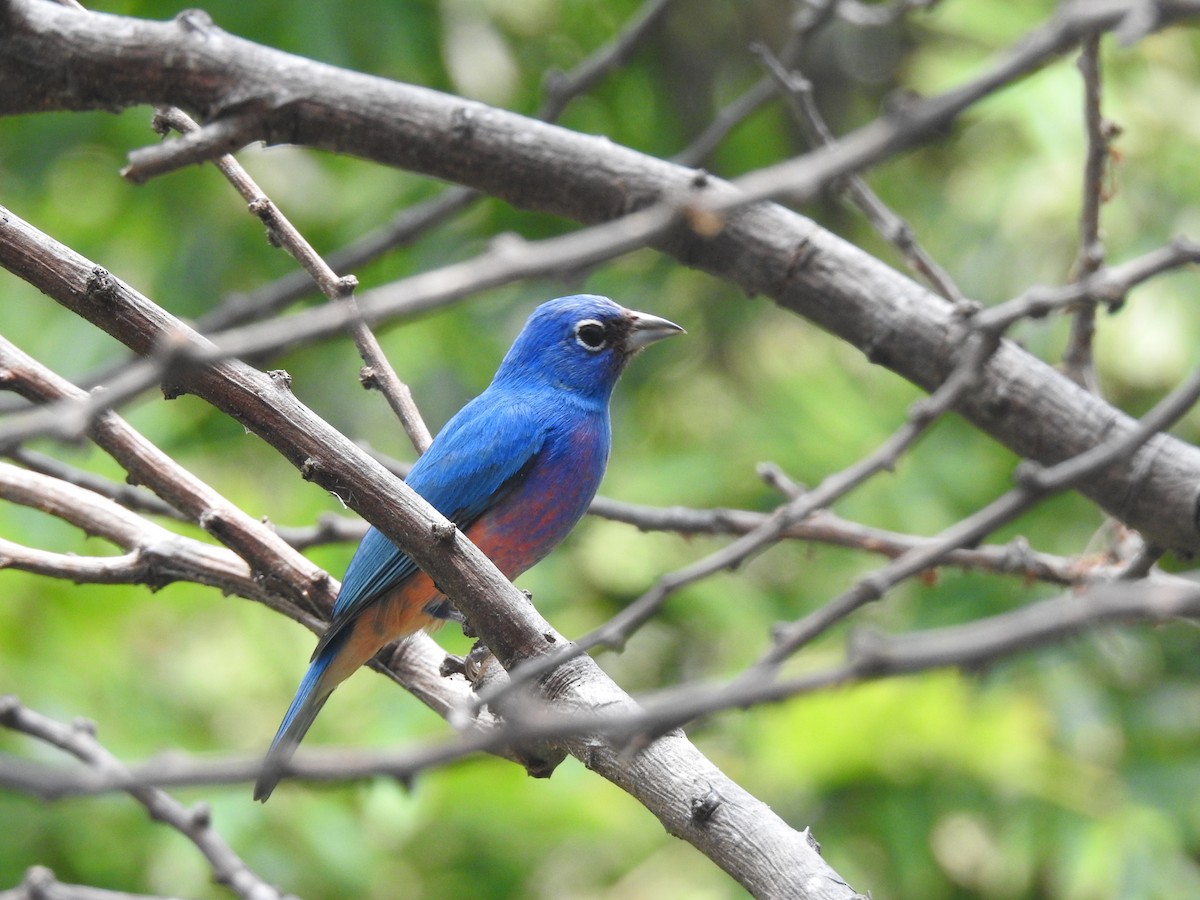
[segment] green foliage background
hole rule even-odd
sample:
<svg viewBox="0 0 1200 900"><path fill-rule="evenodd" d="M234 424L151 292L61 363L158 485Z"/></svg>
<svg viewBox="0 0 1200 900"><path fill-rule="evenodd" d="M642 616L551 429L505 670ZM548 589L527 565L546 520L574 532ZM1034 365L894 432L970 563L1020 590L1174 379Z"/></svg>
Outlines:
<svg viewBox="0 0 1200 900"><path fill-rule="evenodd" d="M690 733L718 765L798 827L811 825L833 866L860 890L895 899L1200 897L1200 672L1194 631L1180 625L1151 632L1115 629L976 674L938 672L716 717ZM776 499L753 474L765 459L810 484L874 448L899 424L918 391L808 324L647 250L568 283L521 283L382 333L385 349L435 427L485 384L523 318L539 300L583 288L680 321L690 334L638 358L614 401L615 449L604 493L639 503L768 508ZM545 783L504 762L481 758L422 776L410 793L386 780L323 788L285 784L264 808L242 787L177 792L213 804L217 828L261 875L306 898L741 897L741 889L622 793L569 760ZM183 584L159 591L72 585L9 571L0 574L0 690L49 715L93 719L106 746L129 762L165 751L256 753L266 746L313 646L309 633L256 605ZM212 168L195 168L133 188L116 175L128 150L152 141L148 109L117 114L47 115L0 121L0 202L187 318L291 268ZM1080 78L1067 60L976 106L944 139L873 170L871 180L970 296L988 304L1067 277L1075 252L1083 148ZM544 71L572 66L611 36L638 6L631 0L370 0L271 5L216 0L204 7L229 32L324 61L473 96L523 112L536 110ZM1124 50L1105 40L1106 114L1125 128L1103 228L1111 259L1123 260L1200 229L1200 39L1178 28ZM792 8L787 2L682 2L634 61L570 107L561 122L656 155L671 156L760 74L748 42L778 43ZM630 691L730 676L761 652L771 624L820 605L878 562L844 550L788 545L680 595L619 654L600 661ZM893 29L827 28L806 69L839 133L871 119L897 86L928 94L959 84L1050 12L1051 3L949 0ZM47 864L63 881L196 898L222 897L194 849L121 796L45 803L0 792L0 887L15 885L28 865ZM136 426L251 514L298 526L339 508L255 438L193 398L148 399L126 411ZM662 575L717 546L589 518L565 546L521 581L559 630L576 635L603 621ZM1006 489L1014 458L953 418L938 425L893 476L879 478L838 505L838 512L880 526L931 534ZM422 178L308 150L248 149L240 157L318 248L330 251L440 187ZM1105 395L1130 412L1142 412L1193 364L1200 320L1194 272L1156 280L1100 325L1099 354ZM400 458L412 453L379 397L360 390L354 347L339 339L273 361L291 372L298 396L346 433ZM442 721L382 679L362 672L341 689L313 729L309 743L381 748L446 735ZM963 621L1028 603L1051 589L950 570L859 615L856 623L895 631ZM7 276L0 330L67 377L81 377L121 355L114 342ZM571 226L488 200L410 249L356 272L366 287L470 255L505 230L541 237ZM1086 501L1064 496L999 535L1025 534L1037 549L1070 554L1097 547L1102 518ZM798 151L788 119L774 106L758 113L725 141L709 168L733 176ZM35 513L1 507L0 533L36 547L108 553L102 544ZM852 214L832 199L805 212L897 266L895 255ZM1040 322L1018 335L1043 358L1058 359L1065 327ZM168 19L181 5L114 0L103 11ZM112 463L84 447L49 448L77 464L120 478ZM837 661L847 631L839 629L811 652L814 663ZM3 733L0 750L49 759L55 752ZM337 545L311 555L338 575L353 549ZM448 628L439 639L458 652L466 643ZM1195 416L1177 431L1196 440Z"/></svg>

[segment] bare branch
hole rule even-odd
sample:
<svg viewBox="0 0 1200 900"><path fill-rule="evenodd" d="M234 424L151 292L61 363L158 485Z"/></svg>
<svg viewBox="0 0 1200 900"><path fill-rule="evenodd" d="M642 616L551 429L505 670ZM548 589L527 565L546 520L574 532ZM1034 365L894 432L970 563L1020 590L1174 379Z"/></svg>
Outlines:
<svg viewBox="0 0 1200 900"><path fill-rule="evenodd" d="M1036 551L1020 538L1006 544L957 549L947 554L942 563L946 565L1017 576L1023 579L1066 585L1109 580L1125 570L1110 567L1103 559L1061 557ZM632 525L643 531L670 531L682 534L738 535L753 532L763 525L769 514L735 509L690 509L681 507L659 508L628 504L598 496L589 511L600 517ZM827 510L818 510L805 519L789 525L779 537L848 548L895 558L935 539L890 531L847 520Z"/></svg>
<svg viewBox="0 0 1200 900"><path fill-rule="evenodd" d="M967 302L949 275L920 245L911 226L884 203L861 176L852 173L844 179L843 190L849 201L861 211L879 235L896 249L909 267L944 298L961 307ZM837 141L820 114L813 96L812 84L794 67L789 71L765 46L758 45L756 52L779 90L787 100L795 121L799 124L811 146L835 146Z"/></svg>
<svg viewBox="0 0 1200 900"><path fill-rule="evenodd" d="M377 389L383 394L419 454L427 449L432 439L407 385L401 381L384 355L377 339L363 320L353 295L358 281L352 276L338 276L231 155L225 154L214 161L217 167L248 204L250 212L261 220L276 243L287 251L304 269L328 300L343 304L350 312L349 330L364 361L363 382L365 387ZM169 108L158 111L158 120L185 135L195 133L200 127L179 109Z"/></svg>
<svg viewBox="0 0 1200 900"><path fill-rule="evenodd" d="M192 581L255 600L313 627L316 622L288 600L265 588L252 574L245 562L229 551L169 532L93 492L5 463L0 463L0 496L9 501L40 510L112 542L127 551L123 556L91 557L36 550L0 538L0 568L9 567L79 582L141 584L156 589L177 580Z"/></svg>
<svg viewBox="0 0 1200 900"><path fill-rule="evenodd" d="M261 585L252 595L296 617L297 607L323 613L332 604L330 577L286 544L259 521L247 515L152 444L115 413L102 413L87 429L87 435L126 469L132 480L153 490L161 499L239 554L252 568ZM52 410L64 403L79 403L89 396L0 337L0 366L6 374L6 387Z"/></svg>
<svg viewBox="0 0 1200 900"><path fill-rule="evenodd" d="M1179 236L1168 245L1116 266L1102 267L1085 280L1072 282L1057 288L1041 286L1032 288L1012 300L980 311L971 317L971 324L981 331L1000 334L1022 319L1043 317L1057 311L1063 311L1081 302L1089 301L1103 303L1113 311L1123 305L1129 292L1138 285L1164 272L1200 263L1200 242Z"/></svg>
<svg viewBox="0 0 1200 900"><path fill-rule="evenodd" d="M180 512L139 485L113 482L99 475L68 465L53 457L24 448L17 448L8 454L12 460L25 468L83 488L108 498L130 510L178 520L184 519ZM0 349L0 361L5 357Z"/></svg>
<svg viewBox="0 0 1200 900"><path fill-rule="evenodd" d="M1083 201L1080 213L1079 233L1080 245L1073 272L1074 281L1085 281L1104 265L1104 247L1100 232L1100 210L1106 194L1105 179L1110 153L1110 142L1117 132L1116 127L1103 119L1101 107L1100 35L1090 35L1083 43L1079 64L1084 84L1084 114L1087 149L1083 181ZM1084 301L1073 317L1064 360L1065 372L1078 383L1095 393L1099 391L1092 350L1096 310L1094 301Z"/></svg>
<svg viewBox="0 0 1200 900"><path fill-rule="evenodd" d="M173 900L168 898L110 890L88 886L62 883L58 881L52 870L43 866L34 866L25 871L22 882L12 889L0 891L0 900Z"/></svg>
<svg viewBox="0 0 1200 900"><path fill-rule="evenodd" d="M545 86L545 98L537 116L544 121L555 121L573 99L595 86L599 80L624 63L659 22L673 0L647 0L646 4L613 39L588 56L569 72L548 74ZM479 192L466 188L450 188L433 198L403 210L388 223L327 256L329 267L337 272L356 269L392 250L411 243L421 235L472 205L480 196ZM292 273L249 293L229 296L219 307L197 321L197 330L210 335L246 322L262 319L311 292L314 287L312 280L300 273Z"/></svg>
<svg viewBox="0 0 1200 900"><path fill-rule="evenodd" d="M991 503L942 532L935 542L908 552L881 569L861 579L848 591L794 623L778 628L774 645L759 664L766 668L776 667L802 646L858 608L881 597L899 582L936 564L947 551L973 543L1016 517L1048 495L1071 487L1092 472L1116 459L1125 458L1144 443L1162 439L1163 430L1176 420L1200 398L1200 368L1152 409L1132 432L1115 437L1078 456L1046 469L1024 461L1016 472L1017 486Z"/></svg>
<svg viewBox="0 0 1200 900"><path fill-rule="evenodd" d="M545 96L536 116L543 121L555 121L573 99L587 92L611 72L626 63L646 36L659 22L674 0L646 0L641 9L627 22L618 35L568 73L554 71L548 72L543 85Z"/></svg>
<svg viewBox="0 0 1200 900"><path fill-rule="evenodd" d="M1111 580L1124 570L1099 557L1065 557L1037 551L1019 537L1004 545L991 545L954 550L945 557L944 565L1019 577L1024 580L1069 585ZM619 501L597 495L588 511L593 516L630 525L644 532L673 532L682 535L743 535L763 525L769 513L729 508L656 507ZM934 539L882 529L847 520L827 510L820 510L788 527L780 538L848 548L893 558ZM327 513L312 527L273 526L275 531L294 548L301 549L333 543L358 542L368 528L364 521Z"/></svg>
<svg viewBox="0 0 1200 900"><path fill-rule="evenodd" d="M151 818L174 829L196 846L211 868L214 880L245 900L284 900L289 897L257 876L212 827L212 810L204 803L188 809L161 790L144 786L130 786L126 792L144 807ZM79 720L67 726L32 711L11 697L0 697L0 725L31 736L71 754L99 776L127 780L129 771L97 741L93 723Z"/></svg>
<svg viewBox="0 0 1200 900"><path fill-rule="evenodd" d="M413 558L445 590L504 667L510 670L519 660L538 656L566 642L480 551L458 533L452 544L437 536L447 529L446 521L422 499L298 401L286 387L241 362L227 361L182 372L177 385L221 408L273 446L311 481L338 494ZM565 738L561 744L595 771L635 797L674 834L689 841L754 894L797 894L803 889L813 898L852 898L854 894L808 843L807 838L718 770L681 734L670 734L642 748L634 757L602 735ZM14 257L40 248L38 266L13 266L46 287L55 301L93 322L137 352L147 352L164 331L183 336L189 348L206 349L204 338L119 281L109 302L101 306L86 300L87 277L94 264L9 215L5 221L0 260L13 265ZM636 704L587 657L568 662L558 676L537 686L542 700L574 709L605 709L616 715L636 712ZM696 798L712 791L720 795L720 828L712 817L694 815Z"/></svg>
<svg viewBox="0 0 1200 900"><path fill-rule="evenodd" d="M994 662L1114 623L1160 623L1200 619L1200 587L1184 579L1167 577L1148 582L1116 582L1034 603L1013 611L964 624L893 636L861 633L852 638L845 664L774 681L752 671L729 683L718 685L686 685L646 697L640 710L592 710L566 713L530 703L516 705L504 728L467 734L454 742L383 752L301 750L292 763L293 775L309 780L326 781L384 775L406 782L426 768L502 747L505 742L599 734L631 753L646 739L725 710L781 701L827 688L946 667L978 670ZM134 785L202 785L238 783L255 778L260 761L233 757L206 761L175 756L169 759L153 760L116 774L74 773L35 764L0 764L0 782L47 798L125 790Z"/></svg>
<svg viewBox="0 0 1200 900"><path fill-rule="evenodd" d="M989 71L966 84L929 99L897 103L887 115L842 138L836 147L825 147L798 158L759 170L736 181L743 197L714 204L715 210L749 201L780 198L799 205L809 201L831 180L863 169L911 147L929 135L950 125L963 111L990 94L1019 79L1066 52L1088 36L1117 28L1139 0L1091 0L1063 4L1049 22L1024 37ZM1156 5L1161 12L1146 33L1181 19L1200 15L1200 0L1170 0Z"/></svg>
<svg viewBox="0 0 1200 900"><path fill-rule="evenodd" d="M697 173L613 145L472 103L327 67L257 47L212 29L201 42L180 34L180 27L129 21L102 16L81 16L25 0L9 0L6 31L0 31L0 71L11 72L13 60L76 58L72 45L81 42L91 49L66 82L39 69L39 105L135 103L153 85L156 100L183 103L218 117L232 82L242 98L260 96L266 117L256 138L273 138L270 98L292 85L306 102L288 105L278 137L325 147L336 134L336 149L446 177L471 181L472 186L531 207L590 221L605 219L657 197L674 198L695 190ZM802 218L770 204L744 207L748 194L706 177L703 205L692 201L694 229L676 227L673 201L624 217L608 235L593 231L582 242L598 239L609 256L654 240L657 246L810 319L927 390L935 390L953 370L959 351L952 310L913 283ZM1050 465L1096 444L1110 428L1132 428L1128 419L1011 344L1002 343L975 388L963 396L956 410L1019 454ZM818 151L781 183L758 172L775 190L811 179L814 185L858 169L891 142L878 136L923 134L959 109L1025 73L1094 31L1115 26L1129 6L1112 0L1067 6L1054 21L1014 49L1006 61L953 92L920 104L921 115L890 118L842 139L834 151ZM1193 513L1200 488L1200 450L1172 442L1149 459L1105 469L1079 489L1160 547L1187 549L1200 545ZM377 306L360 297L364 318L371 322L400 309L428 308L452 286L433 277L419 286L423 301L415 307L395 297ZM26 72L13 75L12 90L0 90L0 111L30 101ZM107 85L105 97L74 97L68 87L83 80L88 65L100 67L91 82ZM1171 0L1163 22L1200 14L1200 0ZM478 270L473 283L484 286L541 270L511 265L500 280ZM324 307L293 318L297 326L329 313ZM123 60L138 60L136 80L121 75ZM569 241L540 248L580 252L583 245ZM346 322L329 319L319 327L335 331ZM497 165L475 165L481 151ZM57 51L36 52L50 40ZM740 212L715 216L735 204Z"/></svg>
<svg viewBox="0 0 1200 900"><path fill-rule="evenodd" d="M721 710L755 703L774 702L835 686L949 666L978 670L997 660L1061 641L1067 637L1111 623L1163 623L1200 617L1200 588L1182 579L1170 579L1164 582L1117 582L1031 604L1016 610L964 624L892 637L863 633L851 639L847 662L838 667L771 682L753 669L726 686L670 690L644 702L648 718L658 714L658 726L669 727Z"/></svg>
<svg viewBox="0 0 1200 900"><path fill-rule="evenodd" d="M467 188L450 188L435 197L402 210L392 220L327 256L328 266L336 272L356 269L389 252L411 243L424 233L471 206L479 197L478 192ZM317 287L306 271L295 271L252 291L228 295L221 304L197 320L196 327L202 333L213 334L250 322L266 318L315 291Z"/></svg>

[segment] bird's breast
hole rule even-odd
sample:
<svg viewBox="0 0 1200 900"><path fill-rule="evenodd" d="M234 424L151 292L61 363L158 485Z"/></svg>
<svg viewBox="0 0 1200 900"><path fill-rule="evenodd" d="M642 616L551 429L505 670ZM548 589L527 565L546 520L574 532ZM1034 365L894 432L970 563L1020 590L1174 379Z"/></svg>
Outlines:
<svg viewBox="0 0 1200 900"><path fill-rule="evenodd" d="M522 480L505 499L466 530L467 535L497 566L508 578L514 578L547 555L570 531L586 511L603 477L608 455L608 429L606 420L597 422L589 419L574 426L553 431Z"/></svg>

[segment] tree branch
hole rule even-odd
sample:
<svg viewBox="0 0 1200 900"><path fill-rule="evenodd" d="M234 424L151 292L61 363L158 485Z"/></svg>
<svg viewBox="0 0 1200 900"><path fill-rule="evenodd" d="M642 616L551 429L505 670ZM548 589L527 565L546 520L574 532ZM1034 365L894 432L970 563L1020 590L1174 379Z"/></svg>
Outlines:
<svg viewBox="0 0 1200 900"><path fill-rule="evenodd" d="M169 102L199 110L210 118L254 110L253 138L322 146L469 184L517 203L585 221L601 221L664 197L685 196L694 189L695 172L592 138L435 92L350 73L252 45L207 27L200 34L181 26L74 13L32 0L6 0L0 51L0 112ZM671 208L653 207L625 220L625 240L607 246L613 254L653 239L659 248L811 319L928 391L936 389L952 372L959 351L957 323L949 305L877 261L787 210L770 204L743 206L749 198L821 184L910 144L974 102L1073 45L1085 35L1114 26L1129 12L1130 4L1102 0L1066 7L1058 18L1014 49L1008 59L969 84L844 137L837 145L740 181L741 191L709 177L704 183L704 209L719 216L692 217L702 230L672 228ZM1133 428L1132 420L1013 345L1004 342L986 367L978 385L958 402L956 411L1019 454L1047 465L1077 455L1111 434ZM1200 488L1200 450L1170 439L1160 447L1104 469L1079 486L1085 494L1159 546L1189 550L1200 547L1195 515ZM1162 5L1161 24L1200 14L1200 0L1173 0ZM373 308L365 295L360 302L368 322L389 314L385 303Z"/></svg>
<svg viewBox="0 0 1200 900"><path fill-rule="evenodd" d="M566 642L484 555L460 534L446 542L447 523L426 502L298 401L285 384L234 360L175 372L172 394L185 390L207 400L271 444L309 480L338 495L408 553L451 597L505 669ZM586 765L639 800L675 835L693 844L756 896L802 896L827 900L856 896L810 846L807 838L718 770L681 734L671 733L631 754L626 747L598 733L567 738L562 743ZM96 303L88 289L93 264L8 213L0 238L0 258L60 303L140 353L149 352L166 333L188 348L209 349L205 339L115 278L104 303ZM637 705L587 656L563 665L538 685L540 697L552 705L575 709L603 709L616 715L637 713ZM697 802L712 793L719 798L697 817Z"/></svg>
<svg viewBox="0 0 1200 900"><path fill-rule="evenodd" d="M245 900L294 900L258 877L212 827L212 810L204 803L188 809L164 792L153 787L131 786L126 790L154 820L167 824L196 846L211 868L214 880ZM0 697L0 725L29 735L69 753L85 764L90 771L102 777L128 778L128 770L97 741L93 724L79 719L67 726L24 707L12 697Z"/></svg>

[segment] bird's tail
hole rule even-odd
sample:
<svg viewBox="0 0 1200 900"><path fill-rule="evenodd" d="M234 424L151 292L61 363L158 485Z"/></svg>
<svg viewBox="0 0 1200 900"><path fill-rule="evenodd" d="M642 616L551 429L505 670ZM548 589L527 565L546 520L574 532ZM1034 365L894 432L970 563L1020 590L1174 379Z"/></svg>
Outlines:
<svg viewBox="0 0 1200 900"><path fill-rule="evenodd" d="M429 577L421 575L424 580L409 578L398 591L385 595L349 620L336 621L318 643L313 659L267 753L254 793L255 800L265 801L281 778L288 762L333 690L389 642L410 635L439 621L426 613L427 593L438 596Z"/></svg>
<svg viewBox="0 0 1200 900"><path fill-rule="evenodd" d="M312 661L286 713L263 762L262 772L255 785L254 799L263 803L267 800L282 776L284 768L337 684L336 680L323 678L337 653L337 647L328 647Z"/></svg>

